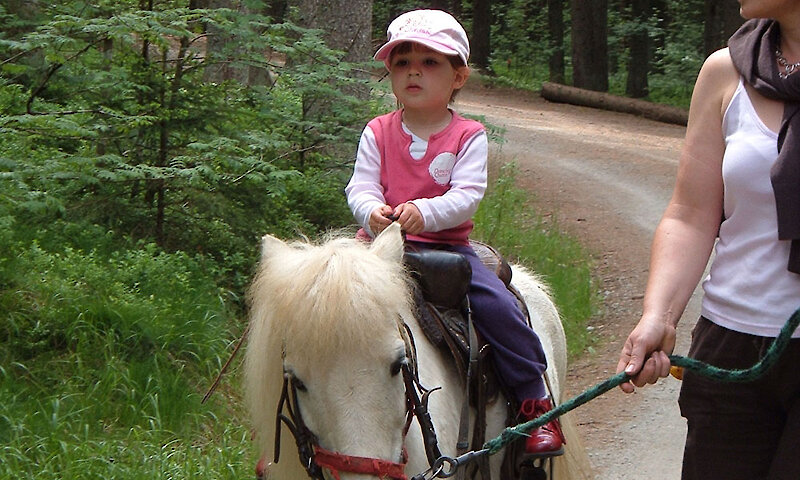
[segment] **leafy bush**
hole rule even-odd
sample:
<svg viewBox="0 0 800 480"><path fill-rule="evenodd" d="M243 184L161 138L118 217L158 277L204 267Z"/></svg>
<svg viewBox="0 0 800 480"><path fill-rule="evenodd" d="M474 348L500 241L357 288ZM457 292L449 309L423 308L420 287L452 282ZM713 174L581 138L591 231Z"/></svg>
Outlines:
<svg viewBox="0 0 800 480"><path fill-rule="evenodd" d="M85 226L79 233L77 224L59 224L48 233L38 235L18 230L15 239L8 235L3 240L8 248L0 261L0 310L6 312L0 327L0 364L14 366L6 371L3 384L11 392L19 392L19 383L28 383L30 398L46 396L54 389L65 389L69 398L82 400L73 407L97 411L91 417L113 423L122 419L136 425L139 411L127 403L131 396L139 399L133 404L141 404L154 388L171 390L152 406L161 410L186 408L186 402L197 394L192 378L211 375L227 347L232 314L225 302L226 292L218 287L219 269L208 258L180 253L167 253L152 244L132 245L130 249L112 250L123 246L97 227ZM87 242L90 236L97 246L90 251L73 246ZM41 236L43 242L26 240L31 236ZM63 401L62 408L69 409L73 401Z"/></svg>

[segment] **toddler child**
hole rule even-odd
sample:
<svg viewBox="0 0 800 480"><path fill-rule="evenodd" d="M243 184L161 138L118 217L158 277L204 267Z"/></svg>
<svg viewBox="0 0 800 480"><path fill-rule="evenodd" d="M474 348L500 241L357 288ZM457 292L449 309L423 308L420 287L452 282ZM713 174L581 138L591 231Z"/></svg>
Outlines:
<svg viewBox="0 0 800 480"><path fill-rule="evenodd" d="M391 80L392 89L400 108L370 121L361 135L353 175L346 189L348 203L361 227L360 236L371 239L396 219L405 231L408 244L415 248L438 248L460 253L471 263L472 275L469 296L476 329L490 345L501 380L510 388L521 406L520 412L525 420L534 419L552 408L542 376L546 368L546 360L539 338L527 324L516 300L496 274L484 266L469 244L472 220L487 187L488 139L482 124L463 118L449 107L456 94L464 85L470 73L467 63L470 51L467 35L459 22L446 12L435 10L415 10L398 16L388 27L388 41L375 53L375 59L384 61ZM564 439L556 419L531 432L526 441L526 452L533 454L555 453L561 450Z"/></svg>

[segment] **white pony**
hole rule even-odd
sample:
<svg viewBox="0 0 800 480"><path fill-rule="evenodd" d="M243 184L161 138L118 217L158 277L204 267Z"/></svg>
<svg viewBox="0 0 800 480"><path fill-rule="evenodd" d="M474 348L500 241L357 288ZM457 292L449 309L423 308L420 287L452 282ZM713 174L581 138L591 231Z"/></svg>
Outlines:
<svg viewBox="0 0 800 480"><path fill-rule="evenodd" d="M290 244L270 236L263 237L260 267L249 292L251 311L244 375L246 399L259 443L268 461L272 461L279 403L296 408L320 458L333 456L337 467L322 469L326 478L353 479L386 478L410 478L429 468L418 420L411 422L407 435L407 400L402 369L413 357L404 323L410 328L416 347L420 383L428 388L442 387L430 394L429 408L443 456L455 457L459 416L464 390L452 361L427 340L414 318L409 278L402 263L403 242L399 226L396 222L369 244L350 238L332 239L318 246L304 241ZM523 294L531 314L533 325L543 344L548 360L547 374L553 398L561 399L567 365L565 335L557 312L542 282L516 265L512 282ZM275 480L297 480L310 477L299 459L296 443L288 427L280 429L280 461L269 465L268 478ZM557 478L583 478L588 462L571 420L566 416L561 419L567 440L567 452L555 466ZM493 438L505 428L506 402L496 402L487 409L487 439ZM340 465L363 459L373 466L356 474ZM498 479L502 451L491 457L493 479Z"/></svg>

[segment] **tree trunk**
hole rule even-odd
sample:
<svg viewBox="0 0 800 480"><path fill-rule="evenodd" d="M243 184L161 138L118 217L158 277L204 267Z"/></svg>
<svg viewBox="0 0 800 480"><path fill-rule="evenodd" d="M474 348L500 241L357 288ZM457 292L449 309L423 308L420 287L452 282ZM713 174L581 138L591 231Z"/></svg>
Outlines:
<svg viewBox="0 0 800 480"><path fill-rule="evenodd" d="M345 52L342 60L346 62L364 62L372 58L374 51L371 43L372 33L372 0L289 0L288 7L296 7L299 16L297 23L302 27L322 30L327 47ZM334 105L337 100L326 94L311 94L303 93L303 119L314 124L334 111ZM365 101L369 99L370 89L366 82L359 84L338 85L336 88L343 93ZM326 151L335 156L350 153L345 146L326 144ZM369 76L369 71L352 71L351 77L367 80ZM310 136L305 146L309 146L320 141L312 129L307 132ZM305 159L305 154L301 152L299 162L302 171Z"/></svg>
<svg viewBox="0 0 800 480"><path fill-rule="evenodd" d="M478 69L486 72L489 68L490 43L491 11L491 0L473 0L473 11L472 34L470 39L471 49L470 62Z"/></svg>
<svg viewBox="0 0 800 480"><path fill-rule="evenodd" d="M549 81L557 83L565 83L565 68L564 33L565 31L563 14L564 0L547 0L548 24L548 45L550 49L549 60L548 64L549 68Z"/></svg>
<svg viewBox="0 0 800 480"><path fill-rule="evenodd" d="M266 14L271 18L273 23L281 23L284 21L288 5L287 4L287 0L271 0L266 2L267 5L266 10Z"/></svg>
<svg viewBox="0 0 800 480"><path fill-rule="evenodd" d="M229 59L231 55L236 55L237 39L234 34L227 33L216 27L210 26L207 30L208 36L207 47L207 56L216 59L208 63L204 71L204 80L208 82L222 83L227 80L235 80L245 85L262 85L271 83L269 73L266 68L256 66L236 64ZM251 11L245 3L232 0L193 0L192 5L201 8L229 8L245 14Z"/></svg>
<svg viewBox="0 0 800 480"><path fill-rule="evenodd" d="M452 0L451 10L450 12L454 17L458 19L461 18L463 12L463 8L462 1L460 0Z"/></svg>
<svg viewBox="0 0 800 480"><path fill-rule="evenodd" d="M663 55L667 40L667 32L670 28L672 24L672 18L667 7L667 0L651 0L651 10L654 16L660 20L660 26L655 30L654 35L650 38L651 46L651 56L650 73L663 73L664 68L660 61Z"/></svg>
<svg viewBox="0 0 800 480"><path fill-rule="evenodd" d="M329 47L346 52L343 61L354 62L360 62L368 60L374 52L371 42L372 16L372 0L290 0L288 5L297 7L300 16L299 23L302 27L319 29L325 32L324 37ZM368 91L362 92L368 95Z"/></svg>
<svg viewBox="0 0 800 480"><path fill-rule="evenodd" d="M452 14L451 9L451 2L448 0L436 0L428 2L431 9L435 9L442 10Z"/></svg>
<svg viewBox="0 0 800 480"><path fill-rule="evenodd" d="M16 17L17 21L11 25L7 24L3 26L3 30L4 38L9 38L14 39L21 33L32 29L33 25L26 25L30 22L34 20L41 10L41 0L3 0L3 11L11 17Z"/></svg>
<svg viewBox="0 0 800 480"><path fill-rule="evenodd" d="M608 91L608 59L607 36L608 0L571 0L573 86L598 91Z"/></svg>
<svg viewBox="0 0 800 480"><path fill-rule="evenodd" d="M739 4L736 2L721 2L717 0L705 0L704 9L704 50L706 57L721 47L726 46L728 38L741 26L744 21L739 14Z"/></svg>
<svg viewBox="0 0 800 480"><path fill-rule="evenodd" d="M617 96L604 92L593 91L547 82L543 82L540 96L549 101L577 105L639 115L654 120L686 126L688 118L688 111L680 108L667 105L657 104L638 99Z"/></svg>
<svg viewBox="0 0 800 480"><path fill-rule="evenodd" d="M297 7L299 15L298 24L303 27L323 30L326 44L331 48L345 52L343 60L347 62L363 62L369 60L374 53L371 42L372 28L372 0L289 0L289 6ZM369 96L369 88L366 84L356 86L348 86L345 92L360 99L367 100ZM304 99L304 111L308 112L310 116L314 116L329 108L325 101L317 101L312 105ZM353 72L353 77L368 79L368 72Z"/></svg>
<svg viewBox="0 0 800 480"><path fill-rule="evenodd" d="M723 37L724 43L720 47L726 46L728 40L742 25L746 21L740 14L738 2L723 2L722 22L723 28Z"/></svg>
<svg viewBox="0 0 800 480"><path fill-rule="evenodd" d="M632 16L631 21L634 27L628 37L629 54L627 70L626 94L631 97L638 98L646 97L649 93L648 80L650 57L650 43L647 26L650 16L650 0L631 0Z"/></svg>

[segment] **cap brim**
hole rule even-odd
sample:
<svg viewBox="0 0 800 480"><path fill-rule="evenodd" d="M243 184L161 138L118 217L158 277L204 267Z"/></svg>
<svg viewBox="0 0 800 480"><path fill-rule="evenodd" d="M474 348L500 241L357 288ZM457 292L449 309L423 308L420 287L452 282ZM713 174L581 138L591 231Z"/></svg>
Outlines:
<svg viewBox="0 0 800 480"><path fill-rule="evenodd" d="M449 47L425 38L404 37L391 40L378 49L374 56L375 60L383 61L389 69L389 58L392 50L399 44L406 42L418 43L445 55L459 56L459 52Z"/></svg>

